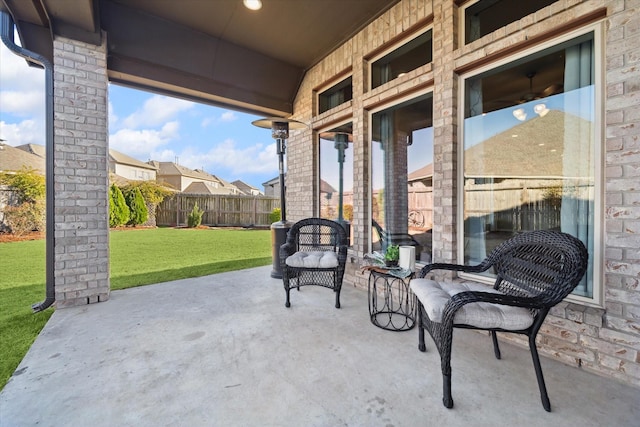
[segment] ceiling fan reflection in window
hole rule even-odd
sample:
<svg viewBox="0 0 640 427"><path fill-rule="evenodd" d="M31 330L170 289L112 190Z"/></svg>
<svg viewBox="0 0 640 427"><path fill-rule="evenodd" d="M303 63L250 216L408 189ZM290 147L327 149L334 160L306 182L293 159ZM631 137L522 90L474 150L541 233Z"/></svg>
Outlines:
<svg viewBox="0 0 640 427"><path fill-rule="evenodd" d="M561 93L563 89L563 85L555 83L548 86L541 92L533 92L533 79L536 75L535 70L526 74L526 76L529 80L529 91L522 96L517 102L519 104L543 98L560 93Z"/></svg>
<svg viewBox="0 0 640 427"><path fill-rule="evenodd" d="M533 92L533 79L537 73L534 72L530 72L525 75L529 80L529 91L522 96L517 102L517 104L522 104L554 95L563 91L563 85L559 84L554 84L547 86L542 92ZM538 103L533 106L534 113L543 118L549 111L544 103ZM524 108L521 107L514 110L512 113L515 118L520 121L526 120L527 114Z"/></svg>

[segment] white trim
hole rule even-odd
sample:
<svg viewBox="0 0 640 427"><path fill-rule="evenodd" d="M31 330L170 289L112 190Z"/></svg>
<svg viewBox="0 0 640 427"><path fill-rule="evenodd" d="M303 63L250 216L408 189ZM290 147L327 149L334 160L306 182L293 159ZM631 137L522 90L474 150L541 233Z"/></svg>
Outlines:
<svg viewBox="0 0 640 427"><path fill-rule="evenodd" d="M594 53L595 116L594 145L595 167L594 174L595 190L593 231L594 235L593 262L593 296L590 298L571 294L566 300L584 305L599 307L604 307L604 225L604 164L605 121L604 106L605 79L604 68L604 30L602 22L591 24L545 42L460 75L458 90L458 99L460 108L458 108L458 146L457 159L459 167L457 173L458 184L457 195L459 202L457 206L457 258L460 263L464 258L464 225L462 219L464 215L464 148L465 80L483 73L543 51L589 33L593 33ZM487 278L482 276L470 274L459 274L462 277L487 283Z"/></svg>

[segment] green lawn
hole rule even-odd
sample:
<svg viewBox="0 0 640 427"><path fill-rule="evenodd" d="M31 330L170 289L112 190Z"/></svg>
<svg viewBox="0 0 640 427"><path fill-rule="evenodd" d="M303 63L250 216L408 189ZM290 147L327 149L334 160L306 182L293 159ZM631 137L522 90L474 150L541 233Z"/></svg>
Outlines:
<svg viewBox="0 0 640 427"><path fill-rule="evenodd" d="M271 239L269 230L213 229L186 229L158 228L115 231L110 232L111 289L114 290L155 283L271 264ZM37 314L32 314L31 305L45 298L45 242L41 240L0 244L0 390L2 389L53 312L49 309Z"/></svg>

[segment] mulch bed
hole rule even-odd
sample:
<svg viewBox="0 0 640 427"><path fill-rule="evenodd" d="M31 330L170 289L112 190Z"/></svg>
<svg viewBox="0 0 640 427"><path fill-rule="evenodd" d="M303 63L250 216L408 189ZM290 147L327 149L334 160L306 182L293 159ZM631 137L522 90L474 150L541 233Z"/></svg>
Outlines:
<svg viewBox="0 0 640 427"><path fill-rule="evenodd" d="M45 232L31 232L20 236L17 236L13 234L7 233L0 233L0 243L4 243L24 241L35 240L40 240L45 238Z"/></svg>

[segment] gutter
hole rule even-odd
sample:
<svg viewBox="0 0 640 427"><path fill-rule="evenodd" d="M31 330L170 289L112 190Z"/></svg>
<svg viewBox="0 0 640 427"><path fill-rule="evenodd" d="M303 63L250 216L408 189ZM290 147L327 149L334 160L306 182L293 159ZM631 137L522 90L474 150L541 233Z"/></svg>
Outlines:
<svg viewBox="0 0 640 427"><path fill-rule="evenodd" d="M54 265L55 261L55 226L54 217L55 204L54 171L54 131L53 127L54 121L53 82L53 64L43 56L14 44L14 21L8 13L0 10L0 36L2 41L10 50L30 63L45 69L45 124L46 132L45 145L46 149L45 154L46 213L46 299L31 306L34 313L42 311L51 306L55 301Z"/></svg>

